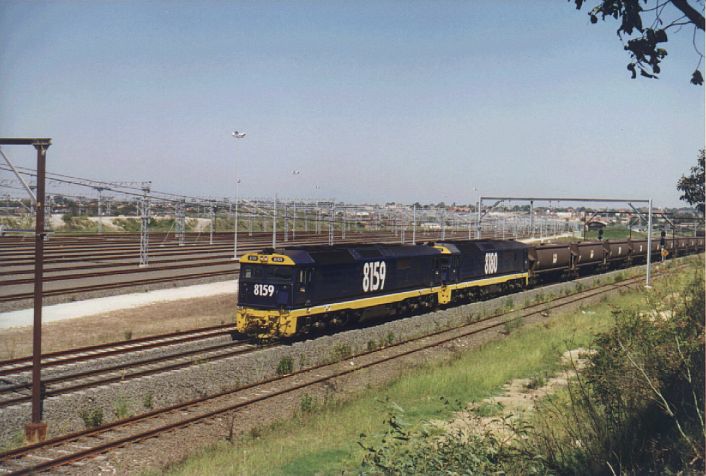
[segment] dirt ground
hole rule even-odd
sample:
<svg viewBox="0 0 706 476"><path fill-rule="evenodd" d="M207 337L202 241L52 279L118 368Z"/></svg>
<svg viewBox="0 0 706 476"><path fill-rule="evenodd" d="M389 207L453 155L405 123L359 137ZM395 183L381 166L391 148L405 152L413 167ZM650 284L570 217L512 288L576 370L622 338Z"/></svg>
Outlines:
<svg viewBox="0 0 706 476"><path fill-rule="evenodd" d="M452 420L434 422L439 426L444 429L447 434L466 434L473 433L481 435L491 432L502 439L507 441L515 436L508 427L506 419L515 420L521 419L534 410L536 402L566 386L571 378L576 376L576 372L586 365L590 351L580 348L565 352L562 356L563 371L541 383L530 379L516 379L509 382L502 388L502 393L479 402L469 405L468 409L457 413Z"/></svg>
<svg viewBox="0 0 706 476"><path fill-rule="evenodd" d="M135 308L98 314L91 316L44 324L43 329L43 353L97 344L172 332L181 331L233 322L234 316L235 296L231 294L159 303ZM32 343L32 327L20 327L0 331L0 359L9 359L31 355Z"/></svg>

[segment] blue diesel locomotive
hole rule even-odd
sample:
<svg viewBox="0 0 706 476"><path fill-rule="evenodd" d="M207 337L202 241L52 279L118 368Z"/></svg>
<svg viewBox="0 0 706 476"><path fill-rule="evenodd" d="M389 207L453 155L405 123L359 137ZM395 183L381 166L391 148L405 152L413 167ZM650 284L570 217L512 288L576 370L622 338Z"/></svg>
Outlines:
<svg viewBox="0 0 706 476"><path fill-rule="evenodd" d="M239 332L264 336L288 337L320 328L338 326L470 300L488 288L521 288L528 284L528 247L515 241L480 240L476 241L448 241L419 245L392 245L386 244L290 247L285 249L266 249L259 253L250 253L241 257L238 305L236 313L236 327Z"/></svg>
<svg viewBox="0 0 706 476"><path fill-rule="evenodd" d="M292 247L247 254L241 257L238 303L236 313L236 329L241 333L263 337L288 337L304 334L318 328L335 328L347 324L473 301L484 295L516 291L535 283L560 281L587 274L644 263L648 255L648 242L643 239L528 245L513 241L490 240L448 241L415 245L361 244ZM654 262L673 256L679 256L703 251L704 237L663 239L653 241L649 254Z"/></svg>

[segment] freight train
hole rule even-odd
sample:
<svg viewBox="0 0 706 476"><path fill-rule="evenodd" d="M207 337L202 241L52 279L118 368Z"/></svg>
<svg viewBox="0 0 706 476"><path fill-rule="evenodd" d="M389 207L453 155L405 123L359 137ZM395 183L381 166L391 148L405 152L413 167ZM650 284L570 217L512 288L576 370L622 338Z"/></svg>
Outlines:
<svg viewBox="0 0 706 476"><path fill-rule="evenodd" d="M380 244L351 244L331 246L296 246L245 254L240 258L239 290L236 314L236 329L240 333L262 337L288 337L304 335L316 330L328 329L469 302L488 296L517 291L542 282L558 281L646 262L648 242L644 240L596 241L531 245L509 240L449 240L410 245ZM652 241L651 254L653 261L697 252L704 249L704 237L664 239Z"/></svg>

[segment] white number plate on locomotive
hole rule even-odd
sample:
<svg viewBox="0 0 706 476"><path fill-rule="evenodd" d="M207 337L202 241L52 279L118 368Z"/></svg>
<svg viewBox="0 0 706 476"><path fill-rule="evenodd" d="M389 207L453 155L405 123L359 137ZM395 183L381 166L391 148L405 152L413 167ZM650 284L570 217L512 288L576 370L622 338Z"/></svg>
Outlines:
<svg viewBox="0 0 706 476"><path fill-rule="evenodd" d="M491 253L485 253L485 264L484 268L485 274L493 274L497 273L498 269L498 255L496 251Z"/></svg>
<svg viewBox="0 0 706 476"><path fill-rule="evenodd" d="M364 292L370 292L384 289L386 273L386 265L384 261L376 261L374 262L366 262L363 267L363 273L362 288Z"/></svg>
<svg viewBox="0 0 706 476"><path fill-rule="evenodd" d="M274 285L254 284L253 295L267 297L273 296L275 289Z"/></svg>

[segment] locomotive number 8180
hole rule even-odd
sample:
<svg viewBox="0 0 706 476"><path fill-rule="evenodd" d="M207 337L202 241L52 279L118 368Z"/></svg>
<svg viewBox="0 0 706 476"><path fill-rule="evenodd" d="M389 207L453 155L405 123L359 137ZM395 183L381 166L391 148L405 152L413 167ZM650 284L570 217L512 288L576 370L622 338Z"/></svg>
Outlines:
<svg viewBox="0 0 706 476"><path fill-rule="evenodd" d="M484 270L485 274L493 274L497 273L498 269L498 256L497 252L485 253L485 263Z"/></svg>

